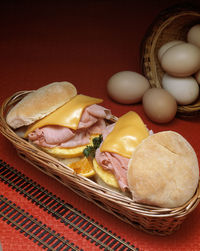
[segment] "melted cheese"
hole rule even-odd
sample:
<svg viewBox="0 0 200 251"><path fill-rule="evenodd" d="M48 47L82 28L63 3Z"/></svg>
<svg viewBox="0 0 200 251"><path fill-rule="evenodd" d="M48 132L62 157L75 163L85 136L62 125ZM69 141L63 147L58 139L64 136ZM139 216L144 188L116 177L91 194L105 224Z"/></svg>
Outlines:
<svg viewBox="0 0 200 251"><path fill-rule="evenodd" d="M27 137L29 133L37 129L38 128L48 125L57 125L67 127L76 130L78 127L79 122L82 114L85 108L91 105L100 103L104 100L100 99L91 97L83 95L77 95L68 102L50 114L33 124L29 126L25 134L25 137Z"/></svg>
<svg viewBox="0 0 200 251"><path fill-rule="evenodd" d="M138 114L132 111L130 111L124 115L119 118L115 125L113 130L112 131L106 138L103 142L101 148L99 149L103 152L113 152L125 157L130 158L137 145L144 139L149 136L148 130L141 119Z"/></svg>

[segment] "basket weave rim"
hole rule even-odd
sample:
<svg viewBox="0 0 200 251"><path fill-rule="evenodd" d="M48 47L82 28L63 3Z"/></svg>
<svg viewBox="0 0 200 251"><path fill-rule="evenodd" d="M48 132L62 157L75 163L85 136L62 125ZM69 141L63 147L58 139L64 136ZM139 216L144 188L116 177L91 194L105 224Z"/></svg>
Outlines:
<svg viewBox="0 0 200 251"><path fill-rule="evenodd" d="M0 132L12 143L18 146L22 152L26 153L28 151L42 162L54 168L58 169L60 173L68 179L75 179L79 181L83 186L87 186L88 189L91 189L96 192L97 196L101 197L102 196L111 202L115 203L119 203L126 210L130 211L143 216L160 218L158 217L184 217L188 214L195 209L199 202L200 198L200 181L193 197L187 202L183 205L179 207L173 208L163 208L142 204L135 202L130 198L126 196L120 194L102 186L91 180L80 175L74 173L73 170L68 167L53 157L46 153L40 150L25 140L16 135L14 131L10 128L6 122L5 117L9 108L27 94L32 91L21 91L14 94L10 97L5 100L1 107L0 114Z"/></svg>

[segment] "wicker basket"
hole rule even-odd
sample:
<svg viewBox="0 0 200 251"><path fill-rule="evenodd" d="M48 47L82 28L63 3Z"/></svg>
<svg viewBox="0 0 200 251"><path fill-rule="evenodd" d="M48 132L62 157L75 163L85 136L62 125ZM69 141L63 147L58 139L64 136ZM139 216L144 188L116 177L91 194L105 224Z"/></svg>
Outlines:
<svg viewBox="0 0 200 251"><path fill-rule="evenodd" d="M152 87L162 88L161 82L164 72L162 69L158 60L158 51L161 46L167 42L174 40L182 40L186 41L186 36L189 29L194 25L198 23L200 24L200 8L183 5L176 5L165 10L160 13L150 26L147 31L142 42L141 47L141 57L142 69L143 73L149 81ZM187 117L192 117L200 115L200 96L197 101L190 105L178 105L177 115Z"/></svg>
<svg viewBox="0 0 200 251"><path fill-rule="evenodd" d="M160 208L136 203L130 198L108 189L99 185L93 181L83 177L74 173L73 170L63 164L51 156L35 147L25 140L17 136L13 130L8 126L5 120L6 115L9 109L26 95L30 91L25 91L23 92L18 92L4 102L1 107L0 120L0 126L1 132L15 147L20 157L27 161L48 175L54 178L81 196L92 202L103 209L136 228L151 234L162 235L167 235L171 234L177 230L181 224L191 211L193 211L199 202L200 196L200 185L191 200L181 207L171 209L167 208Z"/></svg>

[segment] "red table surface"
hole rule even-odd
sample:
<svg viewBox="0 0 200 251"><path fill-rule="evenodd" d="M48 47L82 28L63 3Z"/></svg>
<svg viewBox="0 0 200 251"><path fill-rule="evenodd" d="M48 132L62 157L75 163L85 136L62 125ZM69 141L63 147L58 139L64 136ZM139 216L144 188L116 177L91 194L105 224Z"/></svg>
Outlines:
<svg viewBox="0 0 200 251"><path fill-rule="evenodd" d="M177 118L167 124L156 124L150 121L145 115L141 104L129 105L123 105L113 102L108 96L106 90L107 81L114 73L124 70L131 70L141 73L140 60L140 45L148 26L161 10L181 1L163 1L155 0L149 1L141 0L137 2L125 0L113 1L100 0L88 1L1 1L0 6L0 102L14 93L21 90L37 89L43 85L56 81L69 81L77 87L79 93L102 98L104 99L103 105L111 109L113 114L120 116L130 110L138 112L147 126L155 132L166 130L173 130L183 135L191 144L200 159L200 147L199 118L189 120ZM18 157L15 150L7 139L0 135L0 158L70 204L126 240L140 250L200 250L200 206L196 208L182 224L180 230L167 237L153 236L137 230L104 211L76 194L55 180L41 172ZM3 195L28 211L34 216L59 232L69 240L85 250L98 250L99 248L51 217L46 213L0 181L0 190ZM41 250L37 245L1 220L0 221L0 241L4 251Z"/></svg>

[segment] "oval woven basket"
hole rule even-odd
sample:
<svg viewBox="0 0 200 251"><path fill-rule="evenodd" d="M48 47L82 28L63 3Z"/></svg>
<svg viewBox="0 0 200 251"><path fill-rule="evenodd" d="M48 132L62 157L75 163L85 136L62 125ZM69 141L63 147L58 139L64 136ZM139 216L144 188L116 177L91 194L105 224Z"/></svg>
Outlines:
<svg viewBox="0 0 200 251"><path fill-rule="evenodd" d="M161 83L164 72L160 65L158 58L158 51L161 46L167 42L174 40L182 40L186 41L187 32L192 26L196 24L200 24L200 11L197 7L193 7L187 5L177 5L161 11L154 21L149 27L147 31L141 44L141 65L143 73L149 80L151 87L163 88ZM194 103L188 105L178 105L177 115L185 117L194 117L200 115L200 96Z"/></svg>
<svg viewBox="0 0 200 251"><path fill-rule="evenodd" d="M27 141L19 137L6 123L6 115L9 109L15 104L22 99L25 95L29 93L27 90L23 92L18 92L4 102L1 107L0 114L0 131L13 145L16 149L19 156L46 174L52 177L79 195L95 204L104 210L114 215L121 220L131 225L136 228L151 234L160 235L169 235L176 231L187 216L195 209L199 202L200 196L200 184L198 187L194 195L187 203L180 207L171 209L169 208L162 208L135 203L132 199L128 197L104 187L89 179L72 172L74 171L53 157L35 147ZM113 117L113 121L116 121L117 117Z"/></svg>

